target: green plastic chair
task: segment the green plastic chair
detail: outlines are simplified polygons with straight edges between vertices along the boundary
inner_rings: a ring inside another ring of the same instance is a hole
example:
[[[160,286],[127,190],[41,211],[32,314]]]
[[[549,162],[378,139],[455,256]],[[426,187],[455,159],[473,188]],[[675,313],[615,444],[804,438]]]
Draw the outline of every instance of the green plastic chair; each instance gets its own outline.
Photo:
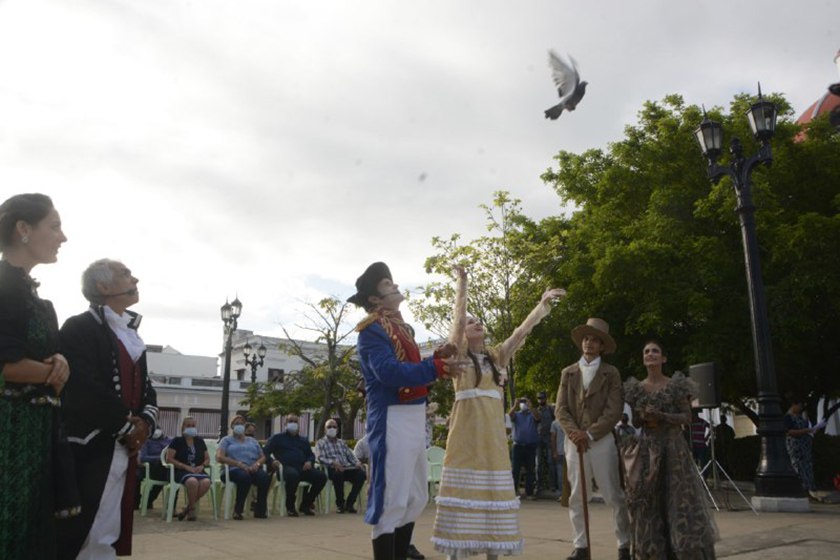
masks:
[[[445,449],[435,446],[431,446],[427,450],[429,497],[429,503],[433,500],[437,493],[441,481],[443,464],[445,453]]]
[[[141,501],[141,515],[146,517],[148,508],[148,501],[152,488],[156,486],[164,487],[169,484],[169,480],[155,480],[150,477],[150,463],[144,462],[140,464],[145,468],[145,476],[140,485]],[[161,455],[165,454],[165,448]]]

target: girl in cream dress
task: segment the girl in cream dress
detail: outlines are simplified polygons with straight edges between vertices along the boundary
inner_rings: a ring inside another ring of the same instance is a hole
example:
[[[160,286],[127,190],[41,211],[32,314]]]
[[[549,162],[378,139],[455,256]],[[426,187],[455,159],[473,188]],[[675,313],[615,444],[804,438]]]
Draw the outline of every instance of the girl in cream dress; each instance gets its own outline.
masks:
[[[551,300],[565,296],[562,288],[545,291],[540,302],[507,340],[491,348],[484,347],[484,327],[474,318],[465,316],[467,283],[465,270],[457,268],[458,278],[454,319],[450,341],[458,346],[459,356],[469,364],[463,373],[454,379],[455,401],[450,418],[450,427],[439,492],[436,498],[437,508],[432,540],[436,550],[447,554],[450,560],[483,553],[491,560],[501,555],[521,554],[523,542],[518,523],[519,499],[515,494],[511,472],[511,466],[504,421],[503,388],[506,378],[503,372],[532,329],[549,313]]]

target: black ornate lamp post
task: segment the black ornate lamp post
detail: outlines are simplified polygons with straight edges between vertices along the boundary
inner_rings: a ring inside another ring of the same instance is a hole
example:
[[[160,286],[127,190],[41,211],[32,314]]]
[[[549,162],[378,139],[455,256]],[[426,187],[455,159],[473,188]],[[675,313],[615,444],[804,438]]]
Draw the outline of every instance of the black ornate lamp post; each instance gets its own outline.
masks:
[[[755,138],[762,144],[756,154],[745,160],[741,142],[734,136],[730,142],[731,161],[728,166],[718,165],[717,160],[721,153],[723,132],[721,124],[705,118],[695,132],[702,151],[709,161],[708,176],[716,185],[725,174],[733,181],[737,198],[736,210],[740,221],[746,268],[758,393],[759,416],[758,433],[761,439],[761,452],[755,480],[756,495],[762,497],[799,497],[804,496],[798,477],[791,466],[785,445],[785,430],[775,374],[763,282],[761,273],[754,215],[755,211],[751,195],[751,173],[758,164],[770,165],[772,161],[770,141],[775,132],[776,108],[773,103],[763,100],[759,86],[759,100],[751,106],[746,114]]]
[[[256,383],[256,372],[258,368],[264,365],[264,359],[267,353],[267,349],[262,342],[257,350],[257,355],[251,357],[252,348],[250,344],[247,342],[243,348],[243,352],[245,356],[245,362],[246,366],[250,366],[252,371],[251,378],[251,384]]]
[[[221,308],[221,317],[224,324],[225,342],[225,364],[223,376],[223,384],[221,410],[221,417],[219,437],[220,439],[225,436],[227,432],[229,413],[229,390],[231,366],[232,340],[233,333],[237,328],[237,320],[241,314],[242,304],[237,298],[231,303],[226,302]]]

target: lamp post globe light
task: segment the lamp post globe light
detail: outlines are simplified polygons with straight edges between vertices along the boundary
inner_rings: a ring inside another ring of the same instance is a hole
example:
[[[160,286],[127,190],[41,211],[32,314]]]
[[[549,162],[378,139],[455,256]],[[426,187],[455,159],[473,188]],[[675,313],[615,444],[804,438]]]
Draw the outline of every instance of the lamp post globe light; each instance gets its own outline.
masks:
[[[785,431],[774,366],[763,282],[760,265],[751,189],[751,173],[760,164],[769,165],[773,162],[770,141],[774,134],[777,114],[775,105],[762,97],[759,83],[759,100],[751,106],[746,115],[754,136],[760,143],[759,152],[745,159],[740,140],[733,137],[730,143],[731,160],[728,166],[718,164],[717,159],[722,151],[723,130],[721,124],[710,120],[706,116],[695,132],[703,154],[708,160],[708,177],[716,185],[724,175],[729,176],[734,184],[737,200],[736,212],[740,222],[745,261],[757,382],[758,418],[758,434],[761,439],[761,451],[755,479],[755,504],[760,509],[775,509],[781,507],[775,498],[804,498],[804,491],[789,459],[785,444]],[[807,500],[792,500],[787,507],[794,509],[808,509]]]
[[[241,314],[242,305],[237,296],[232,303],[226,302],[221,308],[221,318],[224,324],[225,344],[225,362],[223,376],[223,381],[219,440],[226,435],[229,416],[229,390],[231,366],[232,342],[232,337],[233,333],[237,328],[237,321]]]
[[[256,383],[256,372],[258,368],[264,365],[264,359],[267,353],[267,349],[262,342],[257,350],[257,355],[251,357],[252,347],[248,342],[243,348],[243,353],[245,356],[245,365],[251,367],[251,384]]]

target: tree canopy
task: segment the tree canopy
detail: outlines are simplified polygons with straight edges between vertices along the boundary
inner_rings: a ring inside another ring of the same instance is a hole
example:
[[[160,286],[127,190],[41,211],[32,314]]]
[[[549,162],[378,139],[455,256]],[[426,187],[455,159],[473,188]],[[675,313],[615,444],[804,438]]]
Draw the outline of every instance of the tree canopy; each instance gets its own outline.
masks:
[[[603,148],[577,154],[561,150],[542,178],[558,195],[562,204],[574,203],[576,210],[568,219],[558,215],[536,223],[521,213],[519,202],[503,192],[495,193],[492,206],[484,206],[491,235],[466,243],[456,234],[431,241],[436,253],[427,260],[427,272],[445,273],[455,261],[465,265],[471,273],[470,311],[485,323],[493,343],[504,338],[533,305],[541,290],[549,286],[566,287],[568,296],[532,335],[516,360],[518,391],[556,390],[560,369],[580,356],[568,338],[570,329],[593,315],[606,319],[618,344],[617,354],[608,358],[627,376],[644,376],[640,353],[647,338],[658,338],[665,346],[671,368],[685,371],[690,364],[713,361],[722,369],[724,399],[735,403],[755,395],[755,374],[743,249],[733,186],[728,178],[713,186],[707,176],[707,166],[693,134],[704,115],[699,107],[685,104],[680,95],[671,95],[658,102],[645,102],[634,125],[626,126],[624,138]],[[771,95],[781,114],[773,142],[773,167],[757,169],[753,175],[753,197],[779,392],[815,396],[840,394],[840,258],[840,138],[824,117],[809,124],[803,141],[789,105],[781,95]],[[429,283],[422,298],[411,307],[427,326],[448,327],[452,290],[450,283]],[[748,154],[757,150],[745,116],[751,100],[747,95],[736,95],[727,111],[717,106],[708,113],[723,124],[725,134],[740,137]]]
[[[659,337],[670,352],[670,364],[681,369],[692,363],[715,361],[723,368],[723,394],[732,402],[755,394],[755,378],[744,259],[732,185],[728,178],[712,186],[706,176],[706,165],[692,133],[703,117],[699,107],[686,105],[679,95],[670,95],[661,102],[647,102],[639,114],[638,124],[626,127],[624,139],[609,146],[608,151],[590,150],[579,155],[561,151],[556,157],[556,165],[542,176],[563,200],[573,201],[580,209],[570,218],[567,253],[558,270],[558,279],[569,284],[571,311],[584,310],[609,320],[620,347],[614,360],[626,375],[642,375],[641,349],[646,337]],[[840,331],[831,328],[840,317],[840,263],[832,257],[840,248],[840,140],[824,118],[809,126],[806,141],[796,141],[799,128],[791,119],[792,109],[780,95],[771,96],[781,115],[773,142],[774,166],[757,169],[753,175],[757,230],[780,393],[795,392],[836,395],[840,386]],[[737,95],[726,114],[719,107],[710,112],[726,132],[742,139],[748,154],[757,149],[744,115],[751,101],[747,95]]]
[[[351,434],[354,420],[364,401],[355,389],[361,377],[356,363],[352,358],[355,352],[355,346],[342,343],[354,329],[344,324],[348,305],[335,297],[328,297],[315,304],[307,304],[312,314],[306,314],[307,323],[301,328],[317,333],[315,342],[326,346],[325,356],[311,354],[285,331],[287,340],[282,346],[287,353],[301,358],[306,365],[298,374],[287,373],[281,385],[275,382],[253,384],[249,387],[248,396],[242,403],[250,407],[250,415],[254,417],[274,416],[316,409],[316,434],[323,435],[325,421],[334,415],[339,418],[347,433]]]

